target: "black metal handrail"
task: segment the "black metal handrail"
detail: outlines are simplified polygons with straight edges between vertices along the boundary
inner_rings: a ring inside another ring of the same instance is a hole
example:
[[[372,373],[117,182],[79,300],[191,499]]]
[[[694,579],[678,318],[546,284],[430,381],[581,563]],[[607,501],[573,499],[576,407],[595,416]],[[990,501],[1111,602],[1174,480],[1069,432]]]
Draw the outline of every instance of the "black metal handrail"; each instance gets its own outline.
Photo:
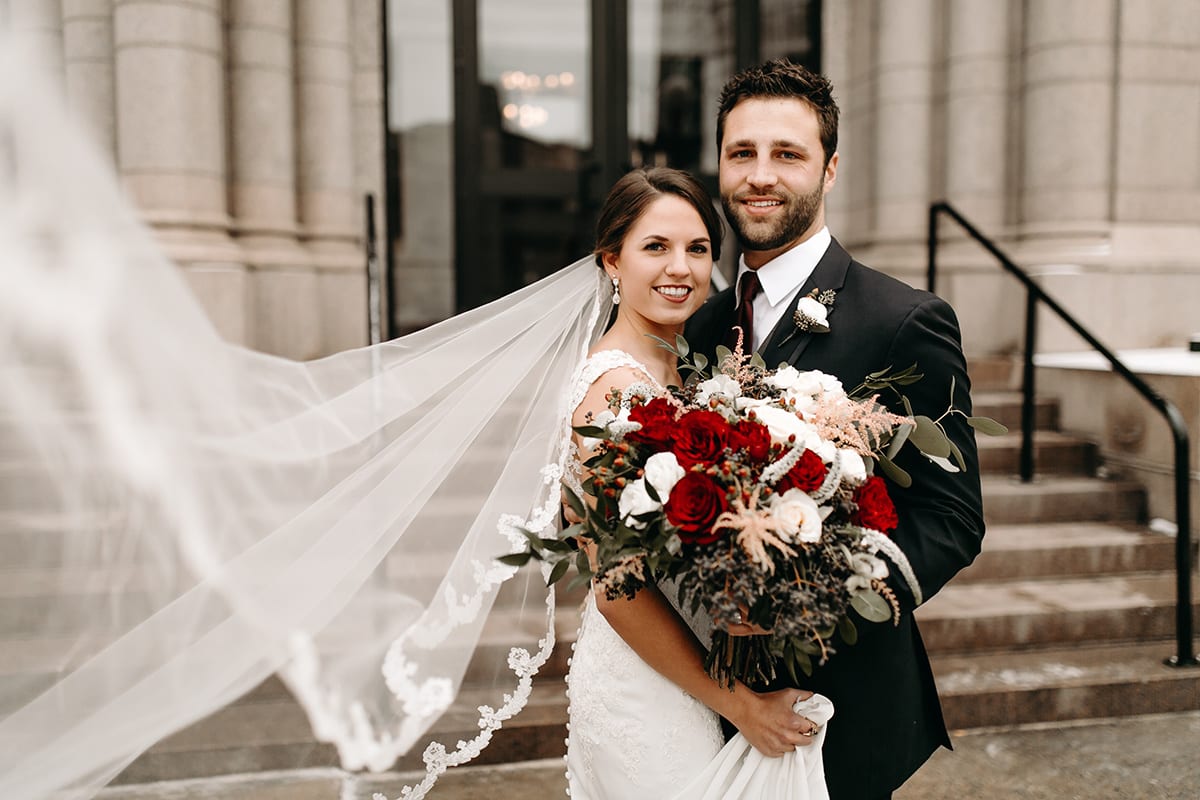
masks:
[[[1022,436],[1019,466],[1021,481],[1032,481],[1034,469],[1033,433],[1034,423],[1034,356],[1036,341],[1036,312],[1039,301],[1051,310],[1111,364],[1113,371],[1122,377],[1163,415],[1171,429],[1174,442],[1174,465],[1177,531],[1175,552],[1176,570],[1176,654],[1165,660],[1171,666],[1200,666],[1194,651],[1191,584],[1192,556],[1189,487],[1188,481],[1189,436],[1186,424],[1178,408],[1152,388],[1129,368],[1002,252],[989,238],[980,232],[947,202],[935,202],[929,208],[927,290],[935,292],[939,216],[944,214],[952,219],[973,239],[993,256],[1003,268],[1019,280],[1026,288],[1025,340],[1023,365],[1021,426]]]

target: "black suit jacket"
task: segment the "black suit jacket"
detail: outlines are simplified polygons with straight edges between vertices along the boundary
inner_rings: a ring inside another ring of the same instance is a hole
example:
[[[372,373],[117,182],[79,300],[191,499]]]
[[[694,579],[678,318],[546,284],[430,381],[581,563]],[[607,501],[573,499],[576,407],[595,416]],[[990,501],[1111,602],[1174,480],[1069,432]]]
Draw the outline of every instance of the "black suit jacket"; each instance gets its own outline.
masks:
[[[796,334],[790,310],[759,349],[771,369],[787,362],[803,370],[819,370],[837,376],[848,391],[859,385],[867,374],[888,367],[898,370],[916,363],[924,378],[903,389],[915,412],[938,419],[950,404],[952,383],[954,407],[970,415],[969,384],[956,315],[946,302],[858,263],[834,240],[797,297],[804,297],[814,288],[837,292],[828,316],[830,332]],[[836,653],[799,686],[828,696],[836,707],[824,745],[824,761],[831,800],[861,800],[886,795],[904,782],[939,745],[950,746],[928,659],[912,611],[914,601],[895,574],[889,581],[904,609],[898,626],[855,619],[859,641],[853,645],[838,644]],[[959,414],[942,420],[948,434],[961,451],[968,470],[960,474],[947,473],[906,444],[896,462],[914,478],[909,490],[888,483],[900,522],[892,537],[911,562],[926,600],[978,554],[984,532],[977,452],[973,431]],[[733,289],[714,295],[688,322],[686,336],[693,350],[711,356],[735,322]],[[897,413],[905,413],[890,397],[882,397]]]

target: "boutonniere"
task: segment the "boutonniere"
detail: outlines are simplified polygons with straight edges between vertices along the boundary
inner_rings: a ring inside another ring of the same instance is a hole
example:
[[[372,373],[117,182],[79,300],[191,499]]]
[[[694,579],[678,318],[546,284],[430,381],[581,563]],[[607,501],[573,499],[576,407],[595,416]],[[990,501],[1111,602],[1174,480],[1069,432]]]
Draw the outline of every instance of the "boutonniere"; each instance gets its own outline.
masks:
[[[793,321],[798,331],[804,333],[828,333],[830,329],[827,320],[829,311],[836,297],[836,292],[829,290],[813,289],[807,296],[800,298],[793,313]]]

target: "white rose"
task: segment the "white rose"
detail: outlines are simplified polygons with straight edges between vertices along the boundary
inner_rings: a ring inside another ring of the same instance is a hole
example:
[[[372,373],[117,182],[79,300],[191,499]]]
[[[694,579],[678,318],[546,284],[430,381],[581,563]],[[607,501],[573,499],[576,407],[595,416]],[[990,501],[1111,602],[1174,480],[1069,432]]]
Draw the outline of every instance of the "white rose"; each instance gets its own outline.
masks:
[[[724,395],[732,400],[738,397],[741,392],[740,384],[733,378],[724,374],[718,374],[713,377],[700,383],[697,388],[696,401],[699,405],[707,405],[710,398],[714,395]]]
[[[768,405],[756,408],[755,415],[757,420],[768,427],[771,436],[774,441],[785,444],[793,434],[798,442],[804,441],[812,427],[804,422],[797,414],[790,410]]]
[[[859,485],[866,481],[867,475],[865,462],[862,457],[857,451],[847,448],[842,448],[838,452],[842,474],[842,481],[846,482],[853,486]]]
[[[799,378],[800,373],[794,366],[784,364],[775,373],[769,376],[766,380],[768,384],[782,390],[786,390],[791,389]]]
[[[847,579],[846,586],[851,593],[870,589],[872,579],[883,579],[889,575],[886,563],[882,559],[867,553],[853,553],[851,557],[850,564],[855,573]]]
[[[653,455],[648,459],[644,468],[644,481],[652,486],[661,500],[665,502],[674,486],[685,474],[685,470],[680,466],[675,455],[671,452],[663,452]]]
[[[796,312],[810,320],[809,330],[827,332],[829,328],[827,322],[827,308],[814,298],[805,296],[799,300],[796,307]]]
[[[842,383],[837,377],[823,372],[814,372],[821,386],[822,391],[826,394],[838,397],[845,397],[845,391]]]
[[[774,498],[770,508],[771,515],[783,525],[789,541],[800,541],[806,543],[814,543],[820,540],[824,515],[819,507],[811,497],[800,489],[792,489]]]
[[[659,503],[653,500],[648,493],[643,479],[638,479],[625,486],[619,498],[618,505],[621,518],[628,527],[639,529],[644,529],[646,524],[642,521],[635,519],[632,515],[637,515],[658,510],[663,506]]]
[[[786,390],[781,396],[781,400],[788,405],[790,409],[802,415],[810,413],[815,407],[817,402],[812,394],[790,390]]]

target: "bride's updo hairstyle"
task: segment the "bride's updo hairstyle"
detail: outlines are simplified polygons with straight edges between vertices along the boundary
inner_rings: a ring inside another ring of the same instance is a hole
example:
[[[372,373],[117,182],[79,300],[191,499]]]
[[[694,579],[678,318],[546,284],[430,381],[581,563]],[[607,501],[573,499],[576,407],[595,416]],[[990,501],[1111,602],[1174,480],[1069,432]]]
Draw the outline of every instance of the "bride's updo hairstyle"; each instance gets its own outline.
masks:
[[[630,172],[613,184],[598,217],[594,252],[596,264],[603,270],[602,256],[606,254],[618,254],[629,231],[656,198],[665,194],[672,194],[683,198],[697,211],[708,233],[713,261],[719,260],[723,227],[711,197],[701,184],[690,173],[667,167],[641,168]]]

